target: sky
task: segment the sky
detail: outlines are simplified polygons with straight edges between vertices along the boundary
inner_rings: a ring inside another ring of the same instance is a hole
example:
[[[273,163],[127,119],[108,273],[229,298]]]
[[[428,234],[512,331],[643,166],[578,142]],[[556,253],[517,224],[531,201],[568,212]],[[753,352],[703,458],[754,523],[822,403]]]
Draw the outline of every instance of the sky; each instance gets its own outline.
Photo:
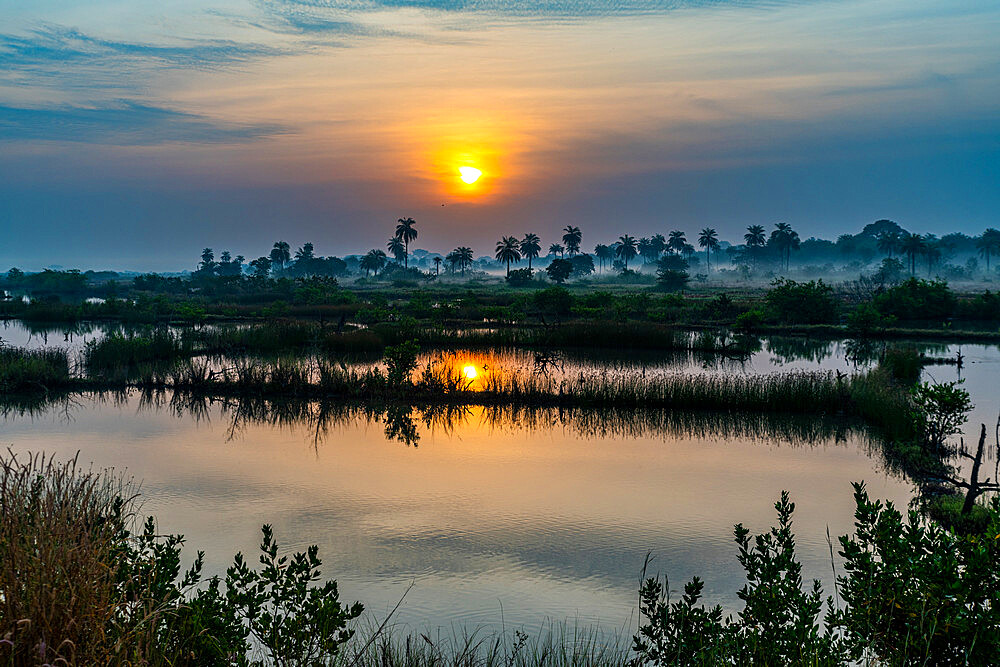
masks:
[[[314,242],[318,254],[349,254],[384,246],[399,216],[417,219],[417,247],[446,251],[463,244],[489,255],[500,235],[538,233],[547,246],[567,223],[582,227],[585,249],[616,238],[715,227],[724,240],[741,238],[746,225],[790,222],[803,238],[856,232],[874,219],[891,218],[912,231],[978,233],[1000,221],[1000,2],[965,0],[511,0],[175,0],[171,2],[37,0],[0,5],[0,270],[52,266],[168,271],[194,267],[203,246],[252,258],[266,254],[274,241]],[[477,167],[484,175],[471,186],[459,180],[459,166]]]

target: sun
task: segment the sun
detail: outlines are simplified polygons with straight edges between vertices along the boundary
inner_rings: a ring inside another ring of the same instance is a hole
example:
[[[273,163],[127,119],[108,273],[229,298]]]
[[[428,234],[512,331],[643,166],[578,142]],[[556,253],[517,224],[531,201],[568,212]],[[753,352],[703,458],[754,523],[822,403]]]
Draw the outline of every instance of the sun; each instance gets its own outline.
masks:
[[[478,181],[482,174],[482,170],[469,166],[460,166],[458,170],[462,181],[467,184],[473,184]]]
[[[466,365],[463,369],[463,373],[468,380],[474,380],[478,375],[476,367],[472,365]]]

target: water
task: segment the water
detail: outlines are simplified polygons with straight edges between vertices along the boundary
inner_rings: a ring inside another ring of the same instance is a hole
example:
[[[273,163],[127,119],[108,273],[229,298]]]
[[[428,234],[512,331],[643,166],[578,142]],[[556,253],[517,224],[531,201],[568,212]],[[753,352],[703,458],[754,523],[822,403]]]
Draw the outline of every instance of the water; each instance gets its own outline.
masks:
[[[708,600],[736,609],[735,591],[743,584],[732,541],[732,524],[741,521],[754,530],[765,530],[774,520],[773,504],[782,488],[790,491],[797,504],[798,543],[807,574],[832,581],[826,527],[834,536],[849,531],[852,516],[851,481],[865,480],[874,494],[906,504],[911,486],[882,472],[860,435],[848,432],[798,444],[764,425],[747,434],[719,432],[708,418],[675,428],[648,428],[623,419],[607,434],[548,412],[533,419],[489,419],[482,408],[474,408],[450,423],[426,426],[416,413],[417,447],[388,436],[383,416],[348,415],[319,434],[314,423],[245,422],[233,429],[232,412],[212,403],[199,413],[145,405],[135,396],[118,403],[83,397],[67,410],[58,406],[34,416],[9,416],[3,424],[3,439],[20,451],[46,451],[125,469],[143,482],[144,510],[159,517],[161,531],[185,533],[192,548],[206,549],[208,569],[221,572],[235,551],[254,552],[261,522],[272,523],[283,546],[299,550],[318,543],[328,574],[337,578],[346,597],[362,600],[374,612],[384,612],[414,583],[398,618],[413,628],[500,624],[501,604],[506,624],[534,627],[551,618],[617,629],[631,622],[640,570],[647,552],[677,587],[696,574],[706,579]]]
[[[888,474],[865,435],[841,424],[819,420],[657,413],[464,409],[426,412],[418,409],[223,402],[189,402],[134,394],[116,400],[86,395],[30,413],[8,412],[0,421],[0,443],[20,452],[42,451],[126,470],[143,483],[144,511],[158,517],[161,531],[186,534],[189,558],[203,548],[209,572],[221,573],[237,550],[254,555],[261,523],[271,523],[282,547],[299,550],[318,543],[326,575],[339,579],[343,598],[361,600],[377,617],[389,610],[412,584],[397,618],[411,629],[538,626],[549,619],[609,629],[634,628],[637,581],[647,553],[653,557],[652,571],[668,574],[675,590],[696,574],[706,581],[706,601],[738,611],[736,592],[744,583],[731,533],[735,522],[760,532],[774,523],[773,503],[785,488],[797,505],[795,528],[805,578],[820,578],[832,594],[833,567],[827,539],[851,531],[853,507],[850,482],[864,480],[872,494],[904,506],[914,493],[908,481]],[[773,339],[746,360],[715,360],[691,354],[566,355],[550,374],[698,372],[752,373],[819,368],[849,372],[866,364],[851,344]],[[1000,351],[994,346],[964,345],[927,348],[937,357],[964,353],[966,366],[929,366],[924,376],[941,382],[963,377],[976,405],[964,432],[968,442],[978,434],[979,423],[995,424],[998,410],[994,383],[1000,369]],[[425,354],[424,360],[487,372],[533,373],[534,353],[457,351]],[[9,324],[0,334],[6,343],[79,347],[101,330],[32,332]]]

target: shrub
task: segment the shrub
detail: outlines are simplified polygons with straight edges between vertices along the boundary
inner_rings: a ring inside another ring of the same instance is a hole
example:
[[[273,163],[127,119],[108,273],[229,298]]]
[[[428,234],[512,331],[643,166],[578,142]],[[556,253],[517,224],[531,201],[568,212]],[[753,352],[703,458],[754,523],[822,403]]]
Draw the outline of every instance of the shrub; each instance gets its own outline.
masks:
[[[384,358],[387,368],[387,380],[391,386],[396,386],[410,382],[410,376],[417,366],[417,358],[420,348],[416,341],[403,341],[397,345],[385,347]]]
[[[926,444],[936,448],[942,446],[950,436],[960,433],[960,427],[968,420],[968,412],[973,408],[969,392],[959,387],[963,381],[958,381],[932,384],[923,382],[912,389],[912,397],[916,410],[916,419]]]
[[[506,282],[513,287],[521,287],[529,285],[533,282],[533,270],[526,268],[513,270],[506,278]]]
[[[757,329],[762,323],[764,319],[764,313],[758,309],[754,309],[740,314],[736,317],[735,324],[735,328],[739,331],[745,333],[751,333]]]
[[[746,573],[748,583],[737,593],[745,606],[737,619],[729,618],[724,621],[720,607],[708,609],[697,605],[704,585],[696,578],[686,586],[681,602],[670,604],[667,583],[654,578],[646,580],[640,592],[640,615],[646,619],[633,640],[638,664],[671,665],[831,665],[844,664],[836,639],[828,630],[821,630],[817,623],[823,606],[821,585],[817,580],[804,590],[790,520],[795,509],[786,492],[782,492],[781,499],[775,506],[778,513],[778,527],[751,540],[749,530],[738,524],[734,531],[739,550],[739,561]]]
[[[561,259],[554,259],[546,268],[546,272],[551,280],[560,284],[564,282],[573,273],[573,265],[569,260]]]
[[[659,269],[657,272],[657,283],[659,287],[667,291],[678,291],[684,289],[691,280],[687,272]]]
[[[861,303],[847,315],[847,329],[852,335],[866,337],[881,331],[895,323],[895,316],[882,314],[872,303]]]
[[[873,302],[877,309],[885,315],[893,316],[899,320],[944,320],[954,315],[956,300],[946,281],[928,281],[915,278],[911,278],[891,288],[875,297]]]
[[[780,322],[794,324],[819,324],[836,322],[838,315],[838,305],[833,296],[833,289],[821,280],[802,283],[780,277],[774,281],[765,298],[772,315]]]
[[[544,314],[551,314],[557,316],[564,316],[569,314],[572,308],[574,299],[571,293],[565,288],[559,286],[556,286],[536,291],[532,296],[534,307]]]
[[[962,536],[923,519],[913,510],[905,517],[892,505],[870,500],[862,484],[855,484],[855,535],[839,538],[846,574],[839,578],[839,592],[845,606],[830,619],[845,632],[850,659],[860,661],[864,655],[895,665],[978,665],[995,664],[1000,651],[1000,531],[1000,505],[995,501],[985,510],[990,517],[984,531]]]
[[[670,602],[667,584],[651,577],[640,588],[640,613],[644,621],[632,642],[637,664],[670,665],[902,665],[994,665],[1000,650],[1000,514],[1000,499],[981,509],[976,532],[965,535],[950,531],[912,511],[905,517],[890,504],[870,500],[862,483],[853,485],[856,506],[854,534],[838,538],[846,572],[837,579],[839,603],[828,597],[826,617],[819,623],[824,601],[818,581],[804,589],[791,528],[793,505],[784,491],[778,504],[778,527],[751,540],[746,528],[735,526],[740,562],[746,572],[748,584],[738,593],[745,606],[736,618],[723,618],[721,608],[698,605],[704,585],[696,578],[686,586],[679,602]]]
[[[132,485],[112,473],[80,470],[75,459],[61,465],[38,455],[21,461],[11,453],[0,457],[0,593],[0,661],[7,664],[228,666],[299,665],[330,664],[353,633],[348,624],[362,614],[361,604],[341,605],[335,580],[318,585],[321,563],[315,546],[289,557],[280,555],[269,526],[264,525],[259,571],[250,568],[238,553],[224,580],[214,577],[202,583],[203,554],[199,553],[190,569],[181,575],[181,535],[158,536],[152,517],[134,535],[136,497]]]

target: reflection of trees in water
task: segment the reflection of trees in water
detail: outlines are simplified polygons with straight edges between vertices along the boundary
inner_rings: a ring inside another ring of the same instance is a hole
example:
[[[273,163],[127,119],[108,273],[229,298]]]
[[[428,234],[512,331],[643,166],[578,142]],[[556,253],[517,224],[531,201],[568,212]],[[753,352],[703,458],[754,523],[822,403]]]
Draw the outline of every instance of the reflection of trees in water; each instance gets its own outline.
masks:
[[[500,434],[523,437],[527,433],[544,433],[559,430],[580,438],[695,438],[707,440],[738,440],[790,447],[811,446],[854,441],[886,472],[902,474],[883,454],[883,443],[871,435],[858,423],[841,419],[795,415],[681,411],[642,409],[604,409],[514,406],[412,405],[395,403],[371,404],[300,400],[270,400],[259,398],[216,398],[169,391],[130,391],[78,394],[18,403],[6,402],[0,409],[0,417],[39,417],[60,411],[63,419],[72,419],[74,412],[88,409],[84,401],[96,404],[131,405],[138,394],[138,411],[168,411],[180,418],[209,423],[213,417],[225,420],[227,439],[238,439],[252,427],[307,430],[315,447],[324,444],[336,430],[349,428],[360,422],[382,425],[386,439],[416,448],[424,433],[453,435],[465,429],[488,428]]]
[[[842,442],[865,433],[858,423],[832,418],[790,415],[679,411],[644,409],[607,409],[513,406],[460,406],[444,404],[423,405],[356,403],[298,400],[272,400],[252,398],[211,398],[171,392],[142,392],[140,396],[140,409],[168,409],[177,415],[206,421],[216,410],[228,422],[227,433],[230,438],[238,437],[246,428],[262,425],[278,428],[308,428],[317,446],[326,440],[331,431],[362,421],[382,424],[387,438],[411,446],[419,445],[422,430],[450,435],[464,428],[489,428],[501,433],[544,432],[559,428],[583,438],[694,437],[705,439],[736,439],[792,445]]]
[[[774,358],[776,363],[785,364],[796,361],[803,360],[818,363],[832,356],[835,350],[836,341],[800,337],[777,337],[767,339],[767,350]]]

